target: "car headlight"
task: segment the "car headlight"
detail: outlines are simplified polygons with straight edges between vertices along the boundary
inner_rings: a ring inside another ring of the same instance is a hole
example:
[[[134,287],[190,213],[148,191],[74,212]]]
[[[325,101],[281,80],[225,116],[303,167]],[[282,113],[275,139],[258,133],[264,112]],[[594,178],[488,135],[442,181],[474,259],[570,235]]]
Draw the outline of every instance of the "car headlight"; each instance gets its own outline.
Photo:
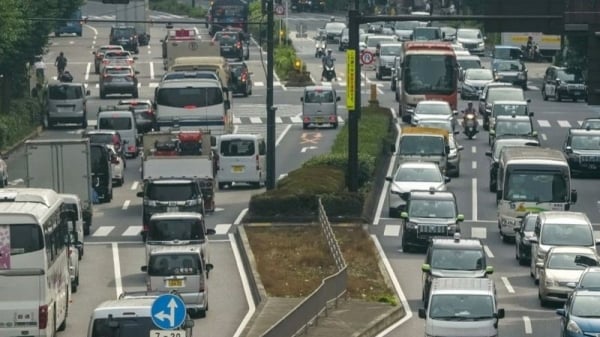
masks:
[[[569,321],[566,328],[567,331],[572,332],[578,334],[582,334],[582,331],[577,324],[577,323],[571,320],[569,320]]]
[[[525,79],[525,74],[523,73],[519,73],[517,77],[519,79]]]
[[[545,281],[545,285],[548,287],[558,286],[558,282],[555,280],[551,278],[546,278]]]
[[[418,225],[417,223],[411,222],[410,221],[406,223],[407,230],[408,229],[413,229],[413,230],[417,229]]]
[[[481,42],[479,43],[478,44],[478,48],[483,48],[485,44],[483,43],[485,42]]]

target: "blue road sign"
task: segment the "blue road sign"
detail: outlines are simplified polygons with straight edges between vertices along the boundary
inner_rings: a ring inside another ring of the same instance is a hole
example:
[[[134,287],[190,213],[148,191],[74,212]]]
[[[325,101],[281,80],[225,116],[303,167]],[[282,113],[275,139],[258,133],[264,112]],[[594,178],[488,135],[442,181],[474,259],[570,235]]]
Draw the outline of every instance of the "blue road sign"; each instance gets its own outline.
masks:
[[[168,294],[163,294],[156,298],[151,307],[151,318],[156,327],[165,330],[170,330],[178,328],[184,323],[186,316],[186,308],[182,299],[176,295]]]

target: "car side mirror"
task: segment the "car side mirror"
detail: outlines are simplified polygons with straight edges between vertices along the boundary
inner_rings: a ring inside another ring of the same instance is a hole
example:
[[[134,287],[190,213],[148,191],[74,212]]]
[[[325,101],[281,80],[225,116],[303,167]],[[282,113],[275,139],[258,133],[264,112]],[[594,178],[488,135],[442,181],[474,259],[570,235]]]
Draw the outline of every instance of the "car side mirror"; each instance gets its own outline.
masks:
[[[531,99],[529,98],[525,101],[527,101],[527,103],[531,103]]]
[[[563,308],[558,308],[560,309],[556,309],[556,311],[555,311],[558,316],[560,316],[564,317],[566,314],[565,309]]]
[[[341,99],[341,97],[337,96],[336,98],[336,102],[337,100],[339,102]]]
[[[565,147],[565,152],[570,153],[572,153],[572,147],[568,145],[566,146]]]
[[[534,112],[529,112],[529,116],[532,117],[534,116]]]
[[[458,111],[455,110],[454,109],[452,113],[454,113],[452,114],[456,116],[457,114],[458,116]]]
[[[419,308],[418,311],[418,317],[422,319],[426,319],[426,312],[424,308]]]
[[[207,235],[214,235],[216,234],[216,230],[214,229],[207,229],[205,233]]]
[[[497,313],[496,316],[499,319],[501,319],[505,317],[505,310],[503,308],[499,308]]]
[[[485,153],[485,157],[486,156],[491,158],[492,156],[492,152],[490,151],[486,151]]]
[[[543,268],[544,266],[544,262],[538,262],[535,264],[537,268]]]
[[[395,144],[391,144],[390,147],[390,151],[393,155],[396,151],[396,147]]]
[[[91,91],[90,90],[86,90],[86,96],[90,96],[91,95]]]
[[[464,215],[462,214],[458,214],[457,217],[457,222],[461,222],[464,221]]]
[[[136,195],[137,197],[142,198],[144,197],[144,192],[140,191],[136,193]]]
[[[422,272],[430,272],[431,270],[431,268],[430,264],[423,264],[421,267]]]
[[[564,285],[566,285],[566,287],[573,289],[575,289],[577,285],[575,282],[568,282]]]
[[[531,134],[533,135],[531,136],[535,136],[534,137],[538,135],[537,131],[533,131]]]
[[[140,268],[142,272],[147,272],[148,270],[148,268],[145,264],[144,266],[140,266],[142,267]]]
[[[494,270],[493,266],[487,266],[485,270],[486,274],[490,275],[493,274]]]
[[[164,43],[164,39],[160,39],[159,41],[160,43]]]
[[[137,75],[138,75],[141,73],[138,71],[133,72]]]
[[[537,244],[538,242],[538,241],[537,237],[533,237],[529,239],[529,242],[533,244]]]
[[[393,182],[393,177],[391,176],[387,176],[386,175],[385,180],[389,182]]]
[[[401,212],[400,217],[400,218],[404,219],[408,219],[408,213],[406,212]]]

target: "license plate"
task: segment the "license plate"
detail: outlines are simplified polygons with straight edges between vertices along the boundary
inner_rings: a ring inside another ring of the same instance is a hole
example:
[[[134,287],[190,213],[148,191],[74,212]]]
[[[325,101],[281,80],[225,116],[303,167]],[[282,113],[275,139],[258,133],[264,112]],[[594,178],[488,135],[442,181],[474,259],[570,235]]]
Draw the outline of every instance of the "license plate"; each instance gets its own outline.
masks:
[[[581,92],[575,92],[573,93],[576,97],[577,96],[581,95]]]
[[[187,337],[186,335],[186,331],[184,330],[150,330],[150,334],[149,337]]]
[[[65,113],[72,112],[73,110],[73,108],[67,107],[58,107],[57,110],[58,113]]]
[[[167,287],[172,288],[180,288],[184,286],[184,281],[180,279],[171,279],[167,280]]]
[[[325,120],[321,117],[317,117],[316,120],[317,123],[321,123]]]
[[[232,172],[235,173],[243,173],[244,171],[244,166],[232,166]]]
[[[167,207],[167,212],[177,212],[179,211],[178,207],[174,206],[176,207]]]
[[[231,51],[231,48],[227,47],[223,48],[222,47],[222,51],[227,52]]]

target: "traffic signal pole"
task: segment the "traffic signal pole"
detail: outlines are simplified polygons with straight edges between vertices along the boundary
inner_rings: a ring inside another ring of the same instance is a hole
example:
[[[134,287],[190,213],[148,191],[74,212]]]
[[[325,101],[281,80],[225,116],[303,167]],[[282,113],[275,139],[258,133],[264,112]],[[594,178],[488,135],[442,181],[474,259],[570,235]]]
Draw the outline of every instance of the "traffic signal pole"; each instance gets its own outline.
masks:
[[[361,112],[361,97],[362,93],[361,82],[360,54],[359,43],[359,20],[360,14],[357,9],[349,10],[349,48],[355,59],[348,62],[354,62],[354,86],[355,90],[354,99],[354,110],[348,110],[348,176],[347,187],[350,192],[358,192],[358,171],[359,167],[358,162],[358,124]],[[358,5],[358,0],[354,0],[357,7]]]
[[[266,171],[266,190],[273,190],[276,186],[276,181],[275,177],[276,167],[276,140],[275,142],[276,133],[275,114],[276,108],[273,106],[274,102],[273,96],[274,76],[274,41],[273,37],[274,29],[274,4],[273,0],[266,0],[267,28],[267,68],[266,91],[267,134],[266,139],[267,146]]]

